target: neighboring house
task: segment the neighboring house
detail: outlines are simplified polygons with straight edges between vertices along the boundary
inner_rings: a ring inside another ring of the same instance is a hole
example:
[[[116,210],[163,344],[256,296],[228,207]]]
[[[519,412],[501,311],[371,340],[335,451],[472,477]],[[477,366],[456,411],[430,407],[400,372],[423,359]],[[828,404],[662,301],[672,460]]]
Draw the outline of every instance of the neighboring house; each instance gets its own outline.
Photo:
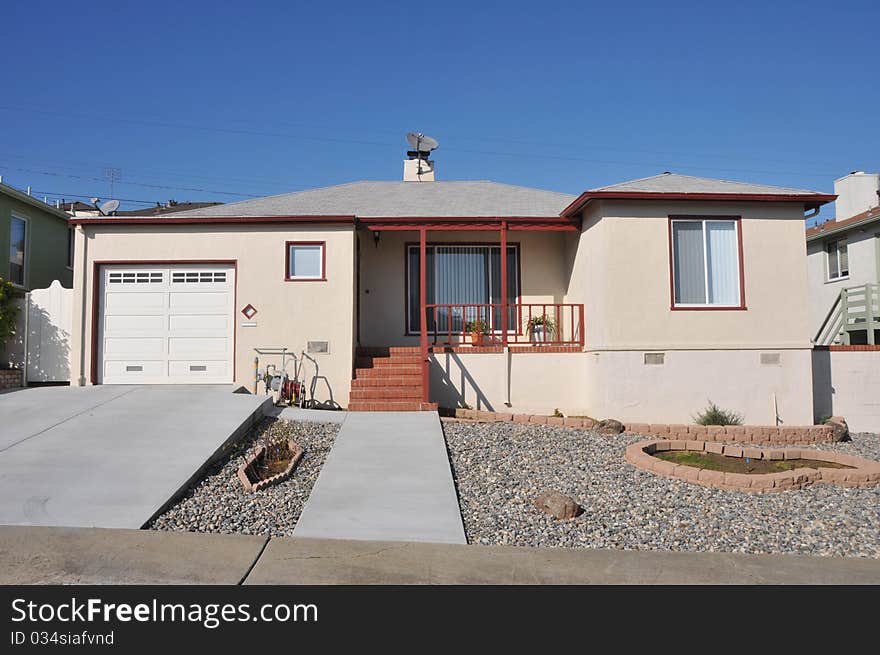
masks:
[[[818,345],[842,344],[853,345],[880,344],[880,174],[868,174],[856,171],[835,181],[836,207],[836,218],[808,229],[806,235],[808,256],[811,323],[813,338]]]
[[[174,200],[169,200],[165,204],[157,202],[155,206],[143,209],[118,211],[113,212],[113,216],[155,216],[215,206],[223,203],[213,202],[178,202]],[[96,206],[78,201],[68,202],[62,202],[57,206],[71,215],[80,217],[89,216],[96,217],[102,215]]]
[[[71,288],[73,280],[73,246],[72,231],[67,222],[68,214],[10,186],[0,183],[0,276],[9,280],[23,291],[48,287],[53,280],[59,280],[64,287]]]
[[[632,421],[686,422],[710,400],[742,413],[750,424],[812,424],[811,351],[803,227],[804,213],[833,200],[832,194],[665,174],[571,195],[489,182],[359,182],[161,216],[76,218],[75,313],[71,361],[73,384],[233,382],[252,388],[256,348],[283,347],[306,354],[304,374],[319,401],[355,409],[412,409],[466,405],[505,412],[586,414]],[[263,356],[259,366],[281,361]]]

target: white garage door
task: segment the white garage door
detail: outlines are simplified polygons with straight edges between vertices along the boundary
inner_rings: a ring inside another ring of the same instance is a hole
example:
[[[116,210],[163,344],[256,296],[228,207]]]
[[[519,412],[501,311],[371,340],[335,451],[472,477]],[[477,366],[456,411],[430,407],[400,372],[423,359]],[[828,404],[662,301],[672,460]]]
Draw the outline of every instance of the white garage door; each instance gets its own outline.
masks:
[[[231,383],[233,378],[234,268],[222,265],[126,266],[102,266],[99,323],[99,384],[120,384]]]

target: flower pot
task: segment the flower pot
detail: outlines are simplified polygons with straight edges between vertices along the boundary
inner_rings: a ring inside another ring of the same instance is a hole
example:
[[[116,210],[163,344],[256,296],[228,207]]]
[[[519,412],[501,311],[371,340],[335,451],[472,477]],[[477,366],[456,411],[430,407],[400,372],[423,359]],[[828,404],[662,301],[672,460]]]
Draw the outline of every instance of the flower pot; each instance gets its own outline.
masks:
[[[532,342],[537,343],[541,343],[546,342],[547,338],[547,333],[544,325],[534,325],[531,329],[532,338]]]
[[[483,334],[479,332],[472,332],[470,335],[472,345],[478,345],[476,346],[482,345],[483,339]]]

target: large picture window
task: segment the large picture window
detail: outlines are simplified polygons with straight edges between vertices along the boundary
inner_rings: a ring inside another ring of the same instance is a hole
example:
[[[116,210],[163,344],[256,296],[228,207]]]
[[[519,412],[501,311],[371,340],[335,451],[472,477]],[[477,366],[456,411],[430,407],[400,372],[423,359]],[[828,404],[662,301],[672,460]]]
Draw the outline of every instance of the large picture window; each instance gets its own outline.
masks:
[[[25,285],[27,243],[28,232],[26,219],[13,215],[12,214],[10,228],[9,274],[9,280],[13,283],[21,286]]]
[[[428,244],[426,250],[426,304],[459,305],[459,307],[437,308],[437,333],[463,332],[467,323],[474,320],[484,320],[490,330],[501,330],[501,307],[490,309],[476,305],[501,304],[501,271],[500,246],[484,245],[446,245]],[[407,250],[407,298],[408,304],[407,327],[409,333],[419,333],[420,327],[419,245],[408,245]],[[507,303],[514,306],[520,294],[519,279],[519,245],[508,245],[507,250]],[[517,327],[515,306],[508,309],[508,331],[515,331]],[[428,312],[428,331],[434,332],[434,312]]]
[[[740,251],[740,223],[738,219],[708,218],[684,218],[671,220],[671,242],[674,308],[743,308]]]

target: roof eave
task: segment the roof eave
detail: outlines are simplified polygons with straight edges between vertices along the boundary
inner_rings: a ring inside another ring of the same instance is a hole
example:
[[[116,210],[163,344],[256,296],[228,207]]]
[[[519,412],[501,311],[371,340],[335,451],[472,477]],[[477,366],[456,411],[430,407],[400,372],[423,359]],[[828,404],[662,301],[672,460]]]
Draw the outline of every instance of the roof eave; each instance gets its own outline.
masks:
[[[867,216],[861,220],[852,223],[839,225],[832,227],[827,230],[822,230],[806,235],[806,241],[811,242],[832,235],[838,234],[876,222],[880,222],[880,213]]]
[[[816,208],[835,200],[837,196],[833,194],[761,194],[739,193],[693,193],[671,192],[628,192],[606,191],[586,191],[561,212],[560,217],[572,217],[582,210],[590,201],[601,199],[630,200],[634,199],[657,200],[691,200],[714,201],[750,201],[773,202],[803,202],[807,208]]]
[[[65,211],[58,209],[20,191],[8,185],[0,183],[0,190],[10,196],[20,201],[30,205],[47,213],[59,219],[68,220],[70,216]]]

